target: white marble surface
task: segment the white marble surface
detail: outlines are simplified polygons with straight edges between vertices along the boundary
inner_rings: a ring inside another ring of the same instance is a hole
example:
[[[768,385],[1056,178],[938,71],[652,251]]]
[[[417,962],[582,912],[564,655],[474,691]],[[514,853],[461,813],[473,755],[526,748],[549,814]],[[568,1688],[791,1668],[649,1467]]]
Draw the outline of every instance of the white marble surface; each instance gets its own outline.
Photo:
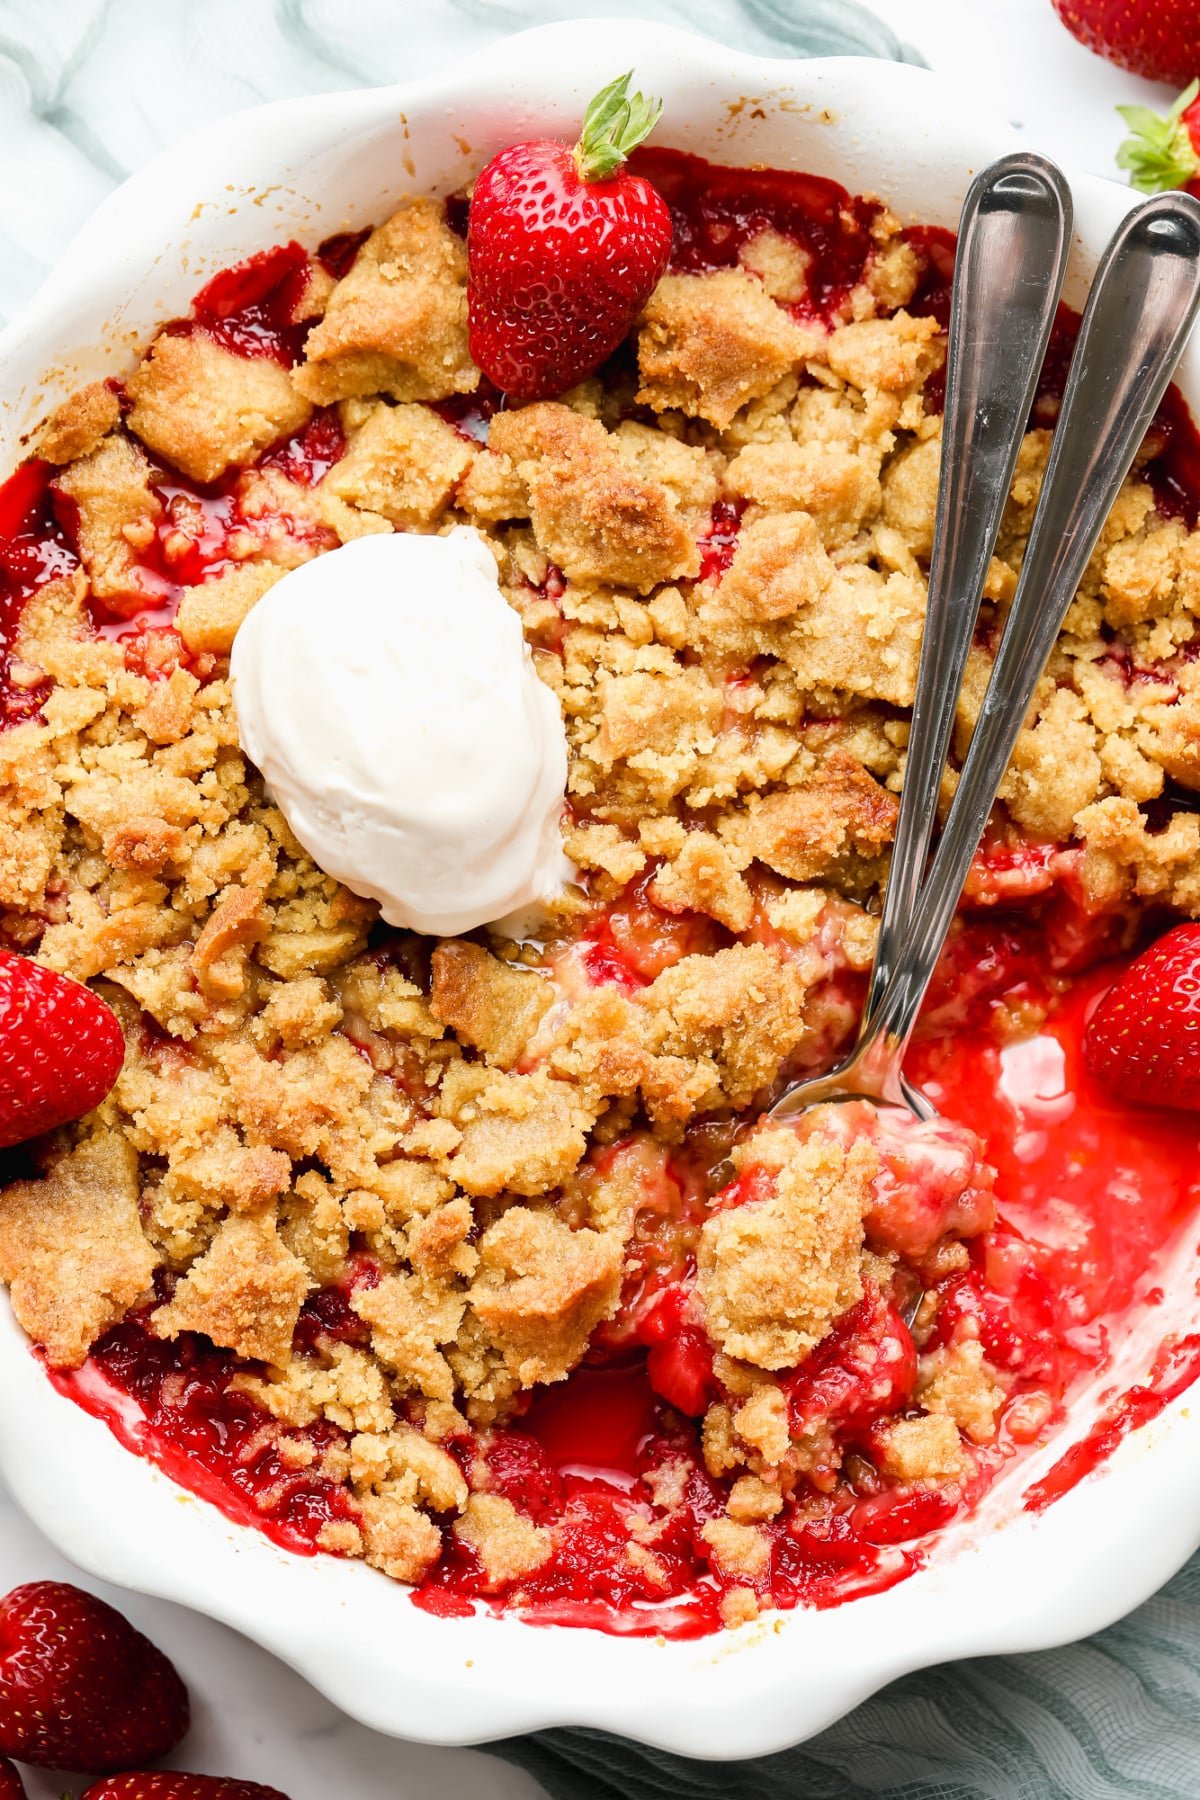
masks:
[[[766,52],[778,47],[779,22],[802,11],[804,0],[608,0],[585,6],[565,0],[203,0],[0,0],[0,320],[24,303],[67,238],[114,183],[184,129],[230,110],[287,94],[394,80],[435,66],[459,48],[547,18],[626,13],[665,17]],[[110,1595],[179,1662],[193,1691],[198,1716],[181,1765],[270,1782],[297,1800],[528,1800],[540,1791],[528,1777],[477,1753],[429,1749],[382,1738],[346,1720],[282,1665],[218,1626],[163,1604]],[[1110,175],[1121,128],[1112,108],[1123,99],[1158,100],[1164,92],[1112,70],[1070,41],[1045,0],[871,0],[872,9],[904,42],[1025,128],[1030,144],[1075,165]],[[71,1574],[60,1558],[0,1494],[0,1592],[24,1580]],[[33,1778],[30,1796],[43,1800],[62,1794],[62,1781]]]

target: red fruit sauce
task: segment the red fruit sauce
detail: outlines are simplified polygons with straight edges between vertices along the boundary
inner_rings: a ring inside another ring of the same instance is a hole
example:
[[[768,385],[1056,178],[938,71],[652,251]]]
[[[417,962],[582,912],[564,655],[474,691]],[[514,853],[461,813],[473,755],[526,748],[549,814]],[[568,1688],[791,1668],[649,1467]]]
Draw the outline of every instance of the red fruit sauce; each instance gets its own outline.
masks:
[[[951,993],[946,981],[911,1056],[911,1071],[948,1118],[971,1124],[997,1172],[998,1222],[971,1243],[971,1268],[943,1280],[932,1345],[949,1336],[960,1318],[974,1318],[987,1355],[1012,1381],[996,1442],[975,1450],[976,1470],[960,1497],[898,1485],[842,1486],[823,1514],[772,1521],[769,1591],[776,1604],[826,1607],[894,1584],[923,1564],[938,1528],[972,1508],[1001,1468],[1059,1427],[1070,1392],[1107,1365],[1111,1338],[1131,1309],[1157,1303],[1163,1259],[1200,1206],[1200,1118],[1128,1108],[1087,1074],[1081,1039],[1090,1012],[1129,958],[1106,962],[1076,977],[1055,975],[1054,965],[1077,952],[1047,955],[1044,920],[1009,915],[998,932],[975,912],[960,935],[1000,946],[989,980]],[[598,1154],[644,1158],[645,1192],[621,1315],[597,1335],[587,1364],[501,1431],[449,1445],[467,1467],[484,1454],[493,1487],[538,1524],[555,1524],[553,1557],[519,1584],[519,1600],[490,1598],[532,1622],[586,1625],[629,1634],[702,1635],[716,1628],[725,1581],[712,1571],[701,1529],[724,1511],[724,1489],[703,1469],[698,1418],[714,1395],[709,1345],[682,1314],[695,1237],[712,1207],[718,1137],[669,1153],[637,1137]],[[266,1413],[229,1389],[234,1360],[198,1338],[162,1345],[132,1319],[108,1335],[79,1374],[53,1373],[55,1384],[183,1485],[296,1551],[313,1551],[322,1524],[354,1516],[344,1490],[308,1472],[282,1470]],[[795,1429],[825,1418],[847,1445],[869,1448],[873,1425],[907,1403],[916,1369],[912,1340],[896,1309],[871,1290],[784,1385]],[[1147,1382],[1126,1394],[1029,1494],[1029,1507],[1049,1505],[1200,1374],[1200,1335],[1165,1346]],[[473,1552],[453,1541],[413,1597],[426,1610],[459,1615],[482,1596],[486,1583]],[[627,1558],[629,1518],[665,1519],[652,1490],[667,1469],[679,1470],[685,1500],[654,1545],[655,1581]],[[311,1297],[297,1333],[297,1349],[311,1352],[321,1336],[360,1342],[363,1328],[340,1289]],[[1045,1024],[1027,1036],[1002,1042],[993,1027],[999,1009],[1014,997],[1051,1004]],[[962,1021],[952,1037],[936,1022],[955,1001]],[[882,1395],[873,1375],[886,1366],[890,1381]]]
[[[709,917],[692,911],[672,912],[657,905],[650,891],[654,877],[653,869],[630,886],[619,900],[607,907],[585,931],[582,941],[584,967],[593,984],[614,983],[627,993],[647,985],[669,967],[691,954],[711,953],[733,942],[731,934]]]
[[[173,470],[152,488],[163,507],[151,541],[140,550],[127,593],[102,600],[92,594],[88,603],[97,635],[125,644],[127,667],[154,679],[186,665],[203,679],[211,673],[211,658],[190,659],[171,625],[183,590],[224,573],[257,548],[286,536],[319,550],[332,547],[337,539],[306,519],[246,506],[246,471],[234,471],[208,487]],[[48,687],[16,684],[10,676],[13,648],[23,608],[36,591],[78,569],[78,517],[73,501],[54,487],[55,468],[32,458],[0,487],[0,729],[39,717]],[[310,256],[296,243],[260,253],[212,278],[196,296],[190,317],[166,328],[175,335],[200,330],[237,355],[269,358],[290,366],[298,360],[309,325],[292,317],[305,291],[311,268]],[[254,467],[278,471],[300,487],[314,486],[345,452],[345,440],[335,407],[319,408],[301,431],[267,451]],[[332,239],[318,255],[340,261],[346,248]]]
[[[794,1429],[825,1422],[847,1453],[842,1473],[769,1523],[770,1571],[757,1587],[777,1604],[825,1607],[895,1584],[923,1563],[938,1528],[972,1507],[1000,1469],[1058,1428],[1073,1390],[1107,1366],[1111,1338],[1131,1310],[1158,1303],[1163,1261],[1200,1204],[1200,1118],[1128,1108],[1088,1076],[1080,1049],[1087,1015],[1131,953],[1125,921],[1086,919],[1073,896],[1073,853],[1048,846],[994,844],[976,860],[964,913],[934,981],[909,1069],[947,1117],[971,1126],[996,1172],[997,1222],[971,1242],[970,1265],[939,1280],[932,1345],[967,1320],[1011,1383],[995,1443],[973,1450],[974,1472],[958,1498],[882,1480],[869,1462],[874,1430],[911,1398],[917,1363],[911,1330],[890,1299],[870,1288],[803,1365],[782,1378]],[[717,1627],[726,1581],[713,1566],[702,1527],[724,1513],[726,1486],[708,1476],[699,1449],[699,1419],[718,1391],[709,1344],[685,1308],[699,1230],[713,1209],[764,1197],[755,1170],[731,1184],[728,1152],[752,1120],[699,1122],[669,1151],[642,1131],[591,1155],[596,1169],[618,1157],[637,1159],[641,1191],[620,1314],[596,1333],[586,1364],[505,1427],[450,1444],[466,1469],[485,1459],[492,1488],[556,1536],[551,1559],[507,1594],[489,1597],[475,1554],[448,1536],[443,1557],[412,1597],[430,1612],[461,1616],[484,1598],[539,1623],[586,1624],[621,1633],[697,1636]],[[162,1344],[134,1317],[104,1337],[81,1372],[50,1374],[56,1385],[184,1486],[296,1552],[313,1553],[324,1526],[354,1517],[353,1499],[320,1471],[322,1452],[341,1447],[334,1427],[283,1432],[252,1399],[234,1389],[235,1359],[198,1338]],[[717,167],[677,152],[645,149],[633,161],[663,192],[676,224],[672,268],[693,273],[733,266],[746,242],[767,229],[795,239],[808,256],[808,291],[798,315],[832,318],[866,269],[879,205],[813,176]],[[171,622],[181,589],[232,567],[243,538],[282,532],[323,548],[306,521],[245,511],[244,475],[204,488],[170,472],[158,490],[165,512],[123,609],[92,604],[97,632],[124,640],[131,668],[164,673],[183,657]],[[11,650],[23,605],[44,584],[77,568],[74,520],[46,464],[30,461],[0,491],[0,726],[35,717],[46,692],[11,680]],[[209,281],[176,331],[205,331],[234,353],[294,363],[302,349],[309,256],[293,243],[264,252]],[[636,991],[684,956],[735,941],[710,919],[657,904],[652,870],[592,921],[570,956],[584,981]],[[1031,1509],[1050,1504],[1200,1374],[1200,1336],[1166,1342],[1145,1383],[1125,1394],[1027,1495]],[[1174,389],[1161,407],[1147,469],[1163,511],[1195,521],[1200,505],[1200,437]],[[364,1262],[344,1286],[311,1295],[297,1328],[297,1353],[319,1355],[322,1343],[365,1341],[350,1295],[378,1274]],[[302,487],[317,482],[345,450],[336,412],[326,410],[259,461]],[[922,264],[912,310],[946,321],[955,241],[944,232],[919,227],[906,234]],[[1077,320],[1061,313],[1033,420],[1053,425]],[[740,509],[719,502],[702,541],[702,578],[718,580],[735,551]],[[437,407],[461,433],[483,441],[499,398],[487,390]],[[364,233],[327,240],[316,259],[336,279],[347,273]],[[654,1525],[653,1568],[628,1556],[630,1519]],[[861,983],[843,971],[836,1028],[848,1030]],[[1014,1037],[1011,1020],[1038,1010],[1044,1022]]]
[[[199,328],[231,352],[250,357],[263,357],[291,367],[301,360],[308,326],[298,315],[307,289],[310,266],[309,254],[295,241],[255,254],[241,264],[219,272],[194,296],[191,318],[182,329]]]
[[[669,267],[673,272],[700,273],[737,265],[742,248],[766,230],[797,242],[807,254],[806,296],[793,310],[806,317],[829,317],[861,278],[873,249],[871,225],[884,209],[878,200],[852,196],[835,182],[807,174],[720,166],[674,150],[644,147],[631,158],[630,168],[656,185],[671,210],[674,238]]]
[[[937,1528],[971,1509],[1002,1467],[1060,1426],[1069,1394],[1108,1363],[1111,1336],[1132,1308],[1157,1304],[1162,1261],[1200,1205],[1200,1118],[1127,1107],[1087,1075],[1081,1039],[1090,1011],[1129,959],[1108,961],[1075,978],[1056,975],[1054,964],[1075,960],[1079,947],[1063,933],[1060,953],[1046,954],[1045,923],[1010,916],[999,933],[975,913],[961,936],[999,945],[990,978],[957,992],[962,1024],[949,1039],[936,1021],[952,999],[945,983],[911,1056],[911,1072],[948,1117],[972,1126],[997,1172],[998,1222],[973,1242],[970,1269],[943,1280],[933,1346],[966,1314],[976,1319],[987,1356],[1012,1380],[996,1443],[975,1449],[976,1471],[960,1498],[900,1485],[838,1498],[826,1516],[799,1525],[773,1522],[770,1591],[777,1604],[826,1606],[894,1584],[922,1564]],[[721,1510],[721,1492],[704,1471],[692,1417],[707,1401],[703,1360],[689,1344],[657,1384],[655,1362],[679,1312],[669,1274],[657,1306],[626,1292],[649,1363],[585,1369],[535,1404],[514,1430],[504,1477],[492,1483],[532,1517],[565,1518],[568,1525],[552,1560],[520,1584],[522,1616],[535,1622],[590,1624],[613,1630],[687,1636],[715,1628],[722,1585],[705,1559],[701,1527]],[[870,1293],[784,1385],[796,1427],[823,1416],[849,1440],[869,1444],[872,1423],[906,1401],[916,1372],[911,1338],[895,1310]],[[1200,1376],[1200,1335],[1165,1346],[1148,1382],[1115,1403],[1096,1429],[1032,1490],[1027,1505],[1043,1507],[1096,1466],[1121,1439]],[[687,1466],[684,1510],[673,1517],[668,1562],[676,1586],[667,1596],[629,1571],[620,1522],[634,1506],[654,1516],[647,1475],[678,1458]],[[459,1610],[483,1586],[472,1556],[455,1546],[422,1585],[417,1602],[438,1611]],[[1041,1028],[1005,1042],[992,1027],[1001,1005],[1037,995],[1051,1009]],[[676,1217],[697,1230],[709,1208],[674,1168]],[[877,1338],[893,1385],[883,1402],[872,1382],[869,1347]],[[654,1385],[666,1390],[677,1411],[668,1413]]]
[[[281,1434],[264,1409],[229,1387],[240,1366],[232,1355],[193,1335],[168,1343],[157,1339],[134,1317],[107,1333],[80,1371],[47,1370],[54,1387],[107,1424],[126,1449],[148,1458],[183,1487],[209,1501],[236,1523],[257,1527],[280,1546],[299,1554],[314,1554],[322,1528],[357,1516],[349,1491],[300,1459],[345,1442],[344,1435],[327,1423]],[[298,1456],[280,1455],[279,1438],[298,1449]]]

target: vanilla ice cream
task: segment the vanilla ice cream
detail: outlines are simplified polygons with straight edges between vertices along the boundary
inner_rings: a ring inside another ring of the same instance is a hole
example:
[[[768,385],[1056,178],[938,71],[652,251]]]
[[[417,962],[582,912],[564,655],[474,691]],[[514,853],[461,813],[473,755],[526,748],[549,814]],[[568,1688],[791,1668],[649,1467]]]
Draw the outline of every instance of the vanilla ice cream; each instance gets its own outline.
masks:
[[[259,601],[236,634],[231,669],[240,740],[299,841],[321,868],[357,893],[378,901],[387,922],[426,933],[450,936],[495,921],[553,893],[569,873],[558,830],[568,767],[560,704],[538,677],[518,619],[499,590],[495,560],[477,531],[461,527],[444,536],[371,534],[290,571]]]

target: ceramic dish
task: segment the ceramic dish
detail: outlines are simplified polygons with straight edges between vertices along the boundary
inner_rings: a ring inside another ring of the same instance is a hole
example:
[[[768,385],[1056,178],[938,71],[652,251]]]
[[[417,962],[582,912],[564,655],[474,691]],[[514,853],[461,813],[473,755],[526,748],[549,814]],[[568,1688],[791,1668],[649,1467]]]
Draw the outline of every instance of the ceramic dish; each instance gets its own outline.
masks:
[[[911,1669],[963,1656],[1042,1648],[1097,1630],[1149,1595],[1200,1543],[1200,1418],[1186,1395],[1125,1441],[1104,1468],[1039,1517],[1022,1511],[1022,1493],[1093,1421],[1101,1395],[1085,1392],[1055,1440],[1001,1479],[973,1518],[947,1531],[924,1569],[891,1591],[835,1608],[769,1617],[717,1639],[667,1642],[530,1626],[513,1617],[435,1618],[411,1605],[403,1589],[357,1564],[292,1557],[179,1489],[52,1388],[4,1302],[0,1302],[0,1470],[19,1501],[63,1551],[96,1576],[189,1605],[230,1623],[283,1658],[350,1714],[381,1731],[439,1743],[466,1743],[557,1724],[604,1728],[695,1756],[728,1758],[772,1751],[816,1732],[884,1683]],[[47,411],[83,382],[113,371],[216,270],[292,234],[310,243],[383,217],[406,195],[459,189],[500,145],[538,131],[570,135],[597,74],[615,54],[667,103],[663,141],[721,162],[807,170],[884,197],[903,220],[953,227],[972,174],[1015,142],[1013,133],[922,70],[871,61],[769,62],[649,24],[592,22],[550,27],[511,39],[429,82],[262,107],[187,138],[124,186],[99,210],[25,313],[0,339],[4,465]],[[1130,1329],[1102,1380],[1108,1395],[1143,1379],[1164,1336],[1196,1325],[1195,1261],[1190,1237],[1163,1278],[1164,1303]],[[1079,305],[1089,273],[1130,197],[1115,185],[1083,177],[1074,182],[1078,241],[1066,299]],[[1200,410],[1200,348],[1192,349],[1179,375],[1184,394]]]

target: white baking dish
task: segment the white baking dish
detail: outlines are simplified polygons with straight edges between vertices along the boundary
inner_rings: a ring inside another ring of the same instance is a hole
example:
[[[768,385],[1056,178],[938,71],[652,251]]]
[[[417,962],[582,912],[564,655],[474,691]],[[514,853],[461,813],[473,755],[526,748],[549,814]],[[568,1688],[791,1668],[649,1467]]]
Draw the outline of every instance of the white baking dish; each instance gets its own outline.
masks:
[[[98,1577],[187,1604],[228,1622],[284,1658],[350,1714],[387,1733],[456,1744],[557,1724],[602,1727],[696,1756],[730,1758],[774,1750],[819,1730],[882,1684],[913,1668],[962,1656],[1045,1647],[1094,1631],[1149,1595],[1200,1543],[1200,1415],[1187,1396],[1126,1442],[1103,1470],[1037,1519],[1020,1511],[1022,1489],[1086,1428],[1097,1402],[1085,1396],[1057,1442],[997,1485],[974,1521],[947,1534],[927,1569],[889,1592],[829,1611],[790,1613],[715,1639],[673,1644],[526,1625],[513,1618],[436,1619],[412,1606],[404,1590],[358,1564],[291,1557],[184,1493],[54,1390],[0,1302],[0,1470],[16,1497],[64,1552]],[[110,196],[0,343],[3,468],[19,458],[23,438],[52,405],[84,380],[120,370],[158,322],[178,314],[212,271],[293,234],[312,246],[329,233],[383,219],[404,194],[457,189],[497,147],[535,130],[572,135],[584,103],[603,77],[633,64],[639,85],[666,98],[660,141],[726,162],[798,167],[883,196],[905,220],[953,226],[972,174],[1015,142],[1011,130],[981,114],[976,100],[911,67],[864,60],[770,62],[648,23],[591,21],[544,28],[503,42],[431,79],[407,86],[273,104],[219,123],[183,140]],[[1127,1335],[1104,1386],[1144,1375],[1164,1334],[1200,1324],[1191,1240],[1152,1318]],[[1080,303],[1088,273],[1130,197],[1116,185],[1081,177],[1074,182],[1078,241],[1067,298]],[[1191,351],[1180,374],[1184,391],[1200,406],[1200,352]]]

